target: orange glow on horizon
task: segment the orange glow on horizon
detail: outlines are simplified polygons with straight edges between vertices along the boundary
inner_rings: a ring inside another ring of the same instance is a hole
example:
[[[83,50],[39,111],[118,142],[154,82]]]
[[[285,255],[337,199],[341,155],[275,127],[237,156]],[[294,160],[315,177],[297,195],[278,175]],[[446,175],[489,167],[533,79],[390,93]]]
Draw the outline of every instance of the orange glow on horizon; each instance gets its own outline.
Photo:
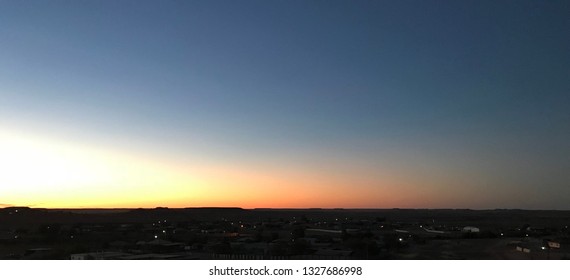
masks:
[[[215,162],[205,163],[190,159],[184,162],[178,162],[164,158],[127,154],[111,150],[19,133],[9,133],[5,131],[0,133],[0,166],[4,173],[0,178],[0,203],[7,205],[17,205],[48,208],[143,208],[166,207],[176,208],[193,207],[291,208],[362,208],[425,207],[431,202],[428,197],[436,197],[431,193],[422,193],[413,187],[419,183],[392,172],[366,172],[344,169],[322,171],[308,170],[304,167],[267,165],[263,166],[226,164]]]

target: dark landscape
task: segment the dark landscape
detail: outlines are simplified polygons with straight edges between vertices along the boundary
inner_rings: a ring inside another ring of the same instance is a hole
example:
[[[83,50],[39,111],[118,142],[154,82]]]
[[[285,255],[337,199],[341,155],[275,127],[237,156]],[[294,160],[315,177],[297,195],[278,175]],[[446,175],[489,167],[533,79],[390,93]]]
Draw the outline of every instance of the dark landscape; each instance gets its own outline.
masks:
[[[507,209],[485,210],[453,209],[245,209],[238,208],[130,209],[42,209],[23,207],[0,208],[0,259],[35,259],[88,260],[104,259],[121,260],[152,259],[239,259],[243,260],[350,259],[568,259],[570,255],[570,211],[511,210]]]

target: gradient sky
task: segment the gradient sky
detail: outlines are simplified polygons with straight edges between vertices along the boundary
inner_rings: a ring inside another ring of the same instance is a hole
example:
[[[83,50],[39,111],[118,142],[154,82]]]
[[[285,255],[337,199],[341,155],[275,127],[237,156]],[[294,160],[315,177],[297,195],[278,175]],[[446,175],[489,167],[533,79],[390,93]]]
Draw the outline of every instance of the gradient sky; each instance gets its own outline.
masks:
[[[154,207],[233,206],[246,207],[445,208],[499,208],[570,209],[570,1],[128,1],[25,1],[0,1],[0,205],[25,205],[37,207]]]

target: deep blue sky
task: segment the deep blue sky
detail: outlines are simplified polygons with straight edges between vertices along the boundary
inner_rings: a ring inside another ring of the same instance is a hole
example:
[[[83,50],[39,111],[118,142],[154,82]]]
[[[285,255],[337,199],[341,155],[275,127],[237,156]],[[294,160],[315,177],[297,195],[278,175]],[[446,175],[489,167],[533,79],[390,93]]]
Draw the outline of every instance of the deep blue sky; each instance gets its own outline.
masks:
[[[0,1],[0,125],[78,142],[182,160],[189,157],[231,165],[256,166],[268,163],[289,168],[343,171],[374,176],[376,169],[386,168],[414,179],[418,190],[446,194],[447,199],[420,207],[527,208],[568,208],[570,199],[570,2],[566,1]],[[476,201],[468,200],[475,193]]]

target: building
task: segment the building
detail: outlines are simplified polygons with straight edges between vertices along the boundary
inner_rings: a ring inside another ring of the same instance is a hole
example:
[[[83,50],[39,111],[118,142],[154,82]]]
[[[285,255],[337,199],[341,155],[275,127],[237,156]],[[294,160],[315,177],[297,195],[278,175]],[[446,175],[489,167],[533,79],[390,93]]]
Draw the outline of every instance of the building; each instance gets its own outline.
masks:
[[[462,232],[471,233],[479,233],[480,231],[480,229],[476,227],[468,226],[467,226],[462,229]]]
[[[116,260],[121,259],[127,256],[130,256],[131,254],[124,253],[118,252],[91,252],[89,253],[72,254],[70,258],[72,260]]]

